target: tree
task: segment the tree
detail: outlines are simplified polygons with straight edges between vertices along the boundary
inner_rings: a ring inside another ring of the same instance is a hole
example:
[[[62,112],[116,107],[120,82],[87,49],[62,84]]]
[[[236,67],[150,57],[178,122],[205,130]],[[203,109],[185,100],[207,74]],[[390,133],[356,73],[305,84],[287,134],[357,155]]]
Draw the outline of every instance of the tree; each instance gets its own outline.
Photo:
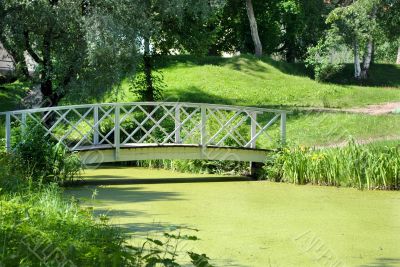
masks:
[[[132,27],[132,19],[125,16],[123,11],[134,6],[127,0],[115,1],[66,0],[68,1],[50,0],[24,1],[9,0],[3,0],[0,6],[0,12],[2,16],[0,32],[0,40],[12,54],[19,63],[23,62],[22,56],[25,51],[35,60],[38,65],[35,77],[40,84],[40,89],[43,95],[43,106],[55,106],[74,88],[80,97],[92,88],[111,88],[112,84],[124,75],[123,73],[133,68],[136,54],[135,42],[136,36],[134,31],[138,28]]]
[[[315,67],[313,68],[322,73],[326,78],[328,72],[330,77],[333,72],[339,70],[341,67],[331,67],[341,65],[344,62],[335,62],[335,53],[342,51],[346,49],[351,50],[353,54],[354,70],[354,77],[358,80],[364,80],[368,78],[369,74],[369,70],[373,59],[375,45],[382,41],[383,31],[382,23],[380,21],[383,12],[389,12],[385,5],[385,0],[354,0],[352,1],[340,1],[339,6],[334,9],[328,16],[326,21],[330,27],[324,38],[320,40],[319,44],[309,49],[309,56],[306,61]],[[325,59],[330,57],[330,61]],[[390,1],[399,1],[397,0],[387,0]],[[318,63],[322,61],[326,63]]]
[[[396,64],[400,64],[400,42],[399,40],[399,44],[397,56]]]
[[[295,62],[295,60],[303,60],[306,54],[307,49],[309,46],[316,45],[318,41],[324,33],[326,26],[324,22],[324,16],[326,16],[330,8],[325,4],[323,0],[281,0],[278,4],[280,22],[282,29],[282,33],[280,37],[280,47],[276,50],[281,53],[287,62]]]
[[[378,31],[377,14],[379,3],[380,0],[358,0],[345,7],[339,7],[332,11],[327,18],[327,22],[331,24],[333,27],[337,27],[345,42],[348,46],[353,47],[354,61],[354,76],[356,79],[363,80],[367,79],[373,52],[373,44]],[[361,56],[363,60],[361,63]]]
[[[209,21],[216,13],[223,3],[218,1],[184,0],[186,1],[176,0],[172,1],[168,0],[147,0],[142,2],[141,7],[142,13],[139,19],[142,23],[138,34],[143,41],[143,54],[142,63],[144,78],[139,74],[133,83],[132,89],[143,101],[151,101],[158,100],[161,96],[161,89],[156,87],[155,84],[162,84],[159,77],[154,72],[154,59],[157,55],[168,54],[176,52],[182,53],[201,54],[206,54],[213,39],[213,30],[207,26]]]
[[[386,38],[391,42],[395,43],[398,48],[397,51],[396,63],[400,65],[400,6],[400,0],[382,0],[378,14],[378,20],[381,28]]]
[[[260,56],[262,55],[262,45],[259,37],[256,19],[254,14],[253,3],[252,5],[252,0],[246,0],[246,5],[247,13],[249,21],[250,26],[251,34],[253,40],[255,52],[255,55],[259,57]]]

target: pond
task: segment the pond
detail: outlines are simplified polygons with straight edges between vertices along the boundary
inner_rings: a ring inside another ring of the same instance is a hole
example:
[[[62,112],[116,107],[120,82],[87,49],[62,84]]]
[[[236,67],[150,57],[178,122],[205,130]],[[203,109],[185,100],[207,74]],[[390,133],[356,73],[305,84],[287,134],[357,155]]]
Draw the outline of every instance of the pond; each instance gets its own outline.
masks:
[[[378,191],[361,191],[354,189],[317,186],[300,186],[262,181],[251,181],[246,178],[216,175],[184,174],[170,171],[127,167],[105,167],[85,171],[84,177],[89,181],[105,181],[114,184],[105,186],[88,185],[66,190],[66,194],[79,198],[84,205],[94,206],[96,212],[108,214],[112,223],[125,228],[132,236],[132,242],[138,244],[147,236],[155,236],[182,227],[198,229],[194,234],[201,240],[186,242],[181,249],[207,254],[217,266],[400,266],[400,192]],[[191,229],[183,230],[193,234]]]

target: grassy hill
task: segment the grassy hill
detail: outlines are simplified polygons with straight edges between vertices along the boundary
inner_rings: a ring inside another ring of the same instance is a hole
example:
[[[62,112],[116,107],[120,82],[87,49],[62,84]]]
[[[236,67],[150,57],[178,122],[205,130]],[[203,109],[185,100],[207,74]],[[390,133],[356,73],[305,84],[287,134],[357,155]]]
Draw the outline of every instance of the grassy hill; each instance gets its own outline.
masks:
[[[377,65],[373,67],[371,76],[376,78],[371,79],[370,83],[375,86],[366,87],[364,86],[337,84],[325,84],[317,82],[308,77],[307,70],[301,65],[274,61],[269,58],[257,59],[251,56],[244,56],[229,58],[212,57],[198,58],[187,56],[175,56],[158,60],[158,66],[162,71],[167,87],[165,94],[165,99],[195,102],[221,103],[230,104],[256,106],[309,107],[342,107],[363,106],[371,104],[400,100],[400,88],[400,69],[394,65],[390,68],[385,65]],[[122,83],[122,91],[126,92],[129,85],[129,78]],[[130,100],[135,100],[129,93],[125,96]],[[385,80],[385,75],[391,78]],[[343,75],[344,79],[349,77]]]

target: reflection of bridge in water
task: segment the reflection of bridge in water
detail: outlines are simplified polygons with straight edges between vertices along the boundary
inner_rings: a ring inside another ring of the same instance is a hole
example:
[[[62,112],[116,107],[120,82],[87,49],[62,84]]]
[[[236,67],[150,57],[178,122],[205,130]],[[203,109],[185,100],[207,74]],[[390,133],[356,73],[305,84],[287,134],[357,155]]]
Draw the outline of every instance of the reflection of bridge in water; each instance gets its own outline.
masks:
[[[0,113],[5,119],[6,143],[7,152],[12,150],[12,138],[16,130],[25,131],[34,127],[42,127],[45,133],[44,140],[53,139],[79,154],[85,164],[122,161],[153,159],[196,159],[264,162],[267,149],[261,149],[257,142],[262,135],[266,135],[274,142],[284,143],[286,138],[286,111],[260,108],[236,106],[171,102],[136,102],[132,103],[109,103],[65,106],[13,111]],[[267,132],[279,119],[280,123],[280,134],[274,138]]]

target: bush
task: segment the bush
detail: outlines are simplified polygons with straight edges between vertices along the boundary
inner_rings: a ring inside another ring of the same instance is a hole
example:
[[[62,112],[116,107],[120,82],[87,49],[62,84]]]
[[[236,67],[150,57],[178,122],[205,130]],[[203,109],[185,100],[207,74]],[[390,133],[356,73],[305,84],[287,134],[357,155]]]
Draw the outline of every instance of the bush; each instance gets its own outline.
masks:
[[[67,148],[62,143],[57,143],[49,136],[45,137],[46,131],[41,127],[35,124],[31,125],[28,124],[26,131],[20,131],[16,133],[16,137],[12,147],[14,162],[17,166],[23,166],[23,177],[30,178],[36,181],[48,182],[52,181],[57,182],[62,182],[73,179],[73,177],[79,173],[82,167],[81,161],[77,155],[69,152]]]
[[[341,44],[342,40],[338,39],[337,29],[333,29],[329,30],[326,36],[318,42],[315,46],[308,48],[306,61],[306,66],[313,69],[314,73],[315,80],[322,82],[327,81],[333,76],[339,72],[344,68],[344,64],[348,57],[348,52],[345,46]]]
[[[297,184],[304,184],[308,183],[322,185],[328,185],[356,187],[360,189],[400,189],[400,147],[361,146],[352,141],[348,146],[343,148],[327,149],[319,150],[302,147],[298,147],[291,149],[286,148],[267,160],[266,164],[264,168],[266,178],[271,180],[289,182]]]
[[[76,201],[68,201],[64,200],[57,185],[52,184],[42,188],[36,188],[34,192],[25,191],[12,195],[0,195],[0,250],[0,265],[9,266],[91,266],[123,266],[130,265],[132,258],[123,244],[125,237],[120,230],[111,226],[100,220],[96,220],[92,215],[91,210],[79,208]]]
[[[23,178],[24,166],[20,165],[20,161],[16,159],[14,155],[4,152],[0,152],[0,194],[1,190],[9,192],[14,192],[19,190],[19,188],[26,186],[27,180]]]

